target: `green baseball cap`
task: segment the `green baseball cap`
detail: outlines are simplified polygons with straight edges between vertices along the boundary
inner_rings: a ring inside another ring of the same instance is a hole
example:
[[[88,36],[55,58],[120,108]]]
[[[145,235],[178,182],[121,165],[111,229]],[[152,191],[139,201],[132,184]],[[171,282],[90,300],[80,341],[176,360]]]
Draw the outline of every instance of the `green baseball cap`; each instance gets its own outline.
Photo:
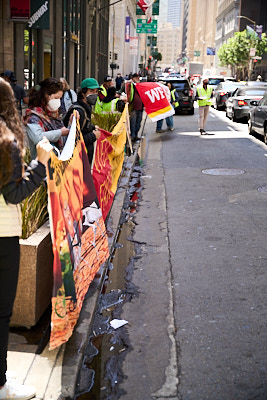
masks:
[[[100,88],[99,84],[97,80],[93,78],[87,78],[83,80],[81,84],[81,89],[87,88],[90,89],[98,89]]]

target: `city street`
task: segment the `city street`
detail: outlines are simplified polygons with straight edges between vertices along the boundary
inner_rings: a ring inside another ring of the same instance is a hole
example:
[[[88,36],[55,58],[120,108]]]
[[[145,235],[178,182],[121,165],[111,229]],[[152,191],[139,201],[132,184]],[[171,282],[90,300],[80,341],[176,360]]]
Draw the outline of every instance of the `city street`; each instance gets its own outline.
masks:
[[[122,382],[118,384],[121,394],[120,399],[127,400],[169,399],[176,400],[267,400],[266,363],[266,278],[264,274],[266,267],[267,148],[261,141],[248,135],[246,124],[231,122],[225,117],[225,113],[211,109],[205,129],[214,135],[200,136],[198,132],[198,108],[193,116],[185,115],[174,116],[174,132],[155,133],[155,123],[147,121],[144,132],[147,152],[142,180],[143,188],[133,239],[141,252],[135,261],[132,282],[139,293],[122,306],[121,318],[129,321],[125,328],[130,345],[130,351],[122,353]]]

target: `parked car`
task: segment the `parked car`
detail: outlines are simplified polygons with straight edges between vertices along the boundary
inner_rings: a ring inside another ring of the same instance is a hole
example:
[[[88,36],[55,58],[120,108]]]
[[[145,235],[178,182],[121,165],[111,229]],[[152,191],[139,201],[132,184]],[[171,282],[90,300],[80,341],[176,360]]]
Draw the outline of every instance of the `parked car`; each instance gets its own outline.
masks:
[[[257,101],[261,100],[263,96],[267,93],[267,86],[249,86],[245,85],[247,86],[242,86],[236,89],[231,97],[228,98],[226,102],[226,116],[235,121],[243,119],[248,119],[250,110],[253,106],[250,101]]]
[[[259,102],[255,101],[251,101],[251,105],[254,106],[250,111],[249,113],[248,126],[249,134],[252,134],[257,133],[263,136],[264,140],[264,143],[267,144],[267,94],[265,94],[265,95]]]
[[[179,97],[179,105],[176,109],[175,107],[175,111],[176,115],[179,111],[188,111],[189,114],[192,115],[194,114],[194,91],[188,78],[184,77],[185,78],[173,78],[169,77],[165,78],[164,83],[170,82],[176,90],[177,93]]]
[[[225,104],[228,97],[231,97],[236,88],[245,85],[239,82],[230,81],[226,81],[224,82],[220,82],[214,90],[213,103],[214,101],[214,108],[218,109],[219,110],[224,109],[226,108]]]
[[[248,81],[245,83],[249,86],[267,86],[267,82],[257,81]]]

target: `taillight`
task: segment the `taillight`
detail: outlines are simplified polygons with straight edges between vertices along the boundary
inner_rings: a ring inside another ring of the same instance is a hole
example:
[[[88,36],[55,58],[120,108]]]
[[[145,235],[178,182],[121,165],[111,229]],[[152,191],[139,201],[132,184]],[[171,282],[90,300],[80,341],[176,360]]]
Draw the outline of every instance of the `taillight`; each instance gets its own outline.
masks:
[[[226,92],[220,92],[220,96],[222,96],[226,95]]]
[[[194,91],[193,90],[189,90],[189,96],[193,96]]]
[[[243,100],[239,100],[238,103],[238,105],[243,105],[241,106],[245,105],[249,105],[248,104],[247,102]]]

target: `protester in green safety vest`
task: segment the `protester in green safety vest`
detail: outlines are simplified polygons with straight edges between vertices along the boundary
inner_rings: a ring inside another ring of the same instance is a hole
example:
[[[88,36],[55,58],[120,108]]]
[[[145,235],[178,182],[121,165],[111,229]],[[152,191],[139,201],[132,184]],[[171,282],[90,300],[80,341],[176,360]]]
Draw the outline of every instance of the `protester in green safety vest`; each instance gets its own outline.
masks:
[[[102,109],[101,114],[110,114],[119,113],[123,111],[127,99],[125,99],[125,101],[122,100],[118,97],[116,97],[116,89],[115,87],[112,87],[108,88],[106,97],[103,99],[102,104]]]
[[[204,130],[209,111],[210,105],[212,105],[213,90],[212,87],[208,87],[209,79],[210,78],[204,77],[202,79],[202,84],[197,87],[196,95],[195,99],[197,100],[199,108],[199,126],[200,134],[209,134]]]
[[[179,106],[178,97],[179,99],[179,97],[176,90],[171,82],[169,82],[164,86],[163,86],[166,93],[167,97],[171,104],[174,109]],[[173,115],[165,118],[168,130],[173,131],[174,129],[173,119]],[[164,131],[162,128],[164,119],[157,121],[156,132],[157,133],[163,133]],[[169,88],[166,91],[166,86]]]
[[[96,104],[94,110],[95,113],[101,113],[102,110],[103,100],[107,95],[107,92],[108,88],[113,87],[114,85],[112,78],[113,77],[107,76],[104,78],[104,82],[100,87],[100,88]]]

